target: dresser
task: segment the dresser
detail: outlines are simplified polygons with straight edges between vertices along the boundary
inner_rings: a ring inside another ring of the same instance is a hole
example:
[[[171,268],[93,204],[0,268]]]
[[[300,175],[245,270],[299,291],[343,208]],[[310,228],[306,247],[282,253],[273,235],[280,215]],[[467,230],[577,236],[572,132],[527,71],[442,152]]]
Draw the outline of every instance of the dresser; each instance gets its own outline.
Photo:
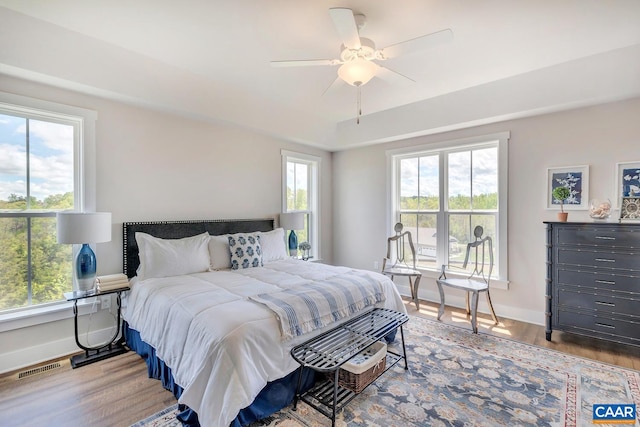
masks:
[[[633,345],[640,346],[640,223],[556,222],[545,222],[547,235],[546,308],[546,339],[550,341],[553,329]]]

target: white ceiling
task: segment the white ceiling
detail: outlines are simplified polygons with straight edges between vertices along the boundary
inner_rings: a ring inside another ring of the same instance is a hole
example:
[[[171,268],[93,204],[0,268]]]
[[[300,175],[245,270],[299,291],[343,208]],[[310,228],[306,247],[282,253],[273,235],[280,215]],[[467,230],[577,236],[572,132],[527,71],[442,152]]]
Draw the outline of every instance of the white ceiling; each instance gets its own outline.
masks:
[[[506,119],[640,96],[640,0],[341,0],[109,0],[0,0],[0,72],[75,90],[210,121],[232,123],[277,137],[335,150]],[[356,125],[356,88],[345,85],[322,95],[336,77],[337,67],[271,68],[270,60],[338,58],[340,42],[328,12],[329,7],[347,7],[368,17],[361,34],[382,47],[447,28],[453,30],[454,41],[431,49],[387,61],[384,65],[412,78],[416,83],[398,86],[375,78],[362,88],[363,119]]]

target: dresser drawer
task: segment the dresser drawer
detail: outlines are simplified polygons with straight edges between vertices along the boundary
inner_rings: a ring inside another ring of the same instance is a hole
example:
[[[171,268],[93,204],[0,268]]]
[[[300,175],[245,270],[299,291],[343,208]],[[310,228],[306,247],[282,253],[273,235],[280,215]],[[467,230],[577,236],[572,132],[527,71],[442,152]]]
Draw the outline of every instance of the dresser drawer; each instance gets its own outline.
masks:
[[[557,264],[564,264],[596,268],[609,269],[615,269],[640,272],[640,254],[631,252],[608,252],[584,249],[562,248],[557,248]]]
[[[620,294],[615,294],[605,291],[597,293],[587,292],[579,288],[571,287],[563,287],[558,289],[557,302],[559,307],[570,307],[591,310],[598,312],[604,315],[611,314],[617,314],[634,317],[640,322],[640,296]]]
[[[640,273],[628,272],[621,272],[585,271],[579,271],[561,267],[557,267],[557,285],[573,285],[596,289],[604,290],[630,292],[637,293],[640,297]],[[640,313],[640,306],[638,310]]]
[[[600,228],[596,227],[586,229],[574,227],[560,227],[557,231],[557,242],[561,245],[583,245],[596,246],[610,248],[640,248],[640,232],[631,230],[620,230],[604,227]]]
[[[559,329],[571,332],[576,332],[591,336],[600,336],[615,340],[616,337],[624,337],[624,341],[636,345],[640,345],[640,322],[587,314],[570,311],[559,310],[557,314],[557,325]]]

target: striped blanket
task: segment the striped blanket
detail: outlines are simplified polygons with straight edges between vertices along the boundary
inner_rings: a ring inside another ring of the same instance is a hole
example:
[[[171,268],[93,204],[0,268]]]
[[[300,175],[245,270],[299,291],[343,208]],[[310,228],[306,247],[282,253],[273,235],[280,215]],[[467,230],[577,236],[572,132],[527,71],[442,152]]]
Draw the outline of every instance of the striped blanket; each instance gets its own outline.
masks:
[[[259,294],[249,299],[264,304],[275,313],[280,323],[283,341],[324,327],[334,322],[355,314],[370,306],[385,301],[385,295],[382,284],[373,277],[357,271],[350,271],[343,275],[324,281],[314,281],[300,288],[288,289],[272,293]]]

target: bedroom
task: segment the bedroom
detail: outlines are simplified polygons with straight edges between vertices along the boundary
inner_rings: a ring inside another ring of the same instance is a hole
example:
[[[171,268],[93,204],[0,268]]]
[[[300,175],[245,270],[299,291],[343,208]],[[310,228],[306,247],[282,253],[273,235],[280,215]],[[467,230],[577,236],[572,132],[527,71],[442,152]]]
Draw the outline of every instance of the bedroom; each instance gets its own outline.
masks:
[[[281,212],[281,149],[320,157],[321,257],[327,262],[371,270],[384,254],[384,244],[393,224],[388,219],[387,150],[509,131],[509,290],[495,290],[492,295],[498,315],[543,325],[545,306],[545,235],[542,221],[554,219],[556,213],[545,209],[546,175],[548,167],[590,164],[591,196],[613,198],[615,163],[640,160],[636,153],[640,127],[639,39],[637,25],[622,49],[564,63],[569,79],[545,80],[545,74],[524,76],[509,82],[488,84],[458,95],[486,99],[498,121],[491,123],[487,117],[459,110],[461,127],[436,122],[441,130],[408,138],[412,132],[392,118],[382,122],[388,130],[404,136],[395,141],[362,117],[361,133],[380,132],[373,139],[385,142],[346,149],[325,149],[226,123],[225,119],[211,121],[199,120],[161,108],[148,108],[124,96],[111,97],[111,86],[82,93],[79,86],[90,85],[77,70],[49,70],[34,62],[34,55],[4,56],[15,51],[16,39],[25,41],[24,51],[42,49],[25,33],[27,28],[42,37],[63,36],[38,19],[21,15],[17,21],[13,9],[2,9],[2,31],[11,31],[11,38],[2,33],[0,91],[96,110],[96,209],[112,212],[114,227],[112,242],[98,244],[99,274],[121,272],[122,256],[119,226],[122,222],[144,220],[269,217]],[[0,371],[5,372],[75,351],[70,309],[66,319],[1,332]],[[526,85],[542,80],[532,87],[562,106],[557,111],[523,98],[504,96],[512,92],[524,96],[510,85]],[[343,101],[345,134],[355,132],[355,96],[349,91]],[[438,301],[434,281],[423,280],[420,291],[422,299]],[[637,16],[637,4],[622,2],[627,17]],[[586,210],[571,212],[572,220],[587,220]],[[243,105],[225,99],[221,103],[234,112]],[[545,113],[525,117],[514,114],[524,110]],[[603,28],[618,28],[618,21],[606,21]],[[570,96],[557,91],[564,85],[572,89]],[[301,120],[292,127],[314,127]],[[42,81],[45,72],[53,74],[53,79]],[[325,42],[332,53],[336,43]],[[452,303],[463,305],[461,297]],[[431,101],[437,106],[446,100]]]

